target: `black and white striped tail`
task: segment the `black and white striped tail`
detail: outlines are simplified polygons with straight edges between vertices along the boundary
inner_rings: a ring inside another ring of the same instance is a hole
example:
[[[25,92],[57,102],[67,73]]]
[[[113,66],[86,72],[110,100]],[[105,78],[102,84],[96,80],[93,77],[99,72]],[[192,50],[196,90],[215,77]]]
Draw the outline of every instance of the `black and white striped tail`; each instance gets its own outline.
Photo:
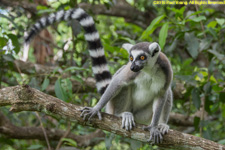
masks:
[[[80,22],[81,26],[84,28],[85,32],[85,38],[89,45],[89,51],[92,61],[93,68],[93,72],[95,76],[97,89],[98,89],[99,93],[103,94],[106,88],[110,82],[111,80],[111,75],[108,68],[107,63],[104,52],[104,49],[101,43],[98,31],[96,30],[95,25],[93,18],[86,13],[83,9],[79,8],[75,9],[71,9],[67,11],[62,10],[55,13],[49,15],[49,16],[41,18],[41,19],[32,26],[31,30],[28,35],[25,39],[26,44],[27,43],[39,32],[46,27],[55,23],[55,22],[59,22],[63,20],[66,21],[73,19],[74,19]]]

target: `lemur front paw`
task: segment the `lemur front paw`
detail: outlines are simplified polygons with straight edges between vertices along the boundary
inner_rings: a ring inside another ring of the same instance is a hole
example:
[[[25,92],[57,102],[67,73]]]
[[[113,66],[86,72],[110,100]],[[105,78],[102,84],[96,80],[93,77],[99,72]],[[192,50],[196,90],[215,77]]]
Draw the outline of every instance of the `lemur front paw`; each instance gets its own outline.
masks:
[[[163,135],[160,131],[158,126],[153,126],[149,125],[151,126],[143,127],[144,130],[146,130],[150,131],[150,139],[149,137],[148,142],[150,142],[152,144],[157,144],[162,143],[163,139]]]
[[[83,120],[87,119],[85,118],[89,116],[88,120],[89,120],[97,114],[97,115],[100,121],[101,120],[102,120],[101,112],[98,110],[94,108],[89,107],[85,107],[80,111],[82,112],[80,116],[81,118],[82,116]]]
[[[122,113],[122,128],[125,128],[127,130],[131,130],[133,126],[134,128],[135,125],[134,118],[132,113],[130,112],[126,112]]]

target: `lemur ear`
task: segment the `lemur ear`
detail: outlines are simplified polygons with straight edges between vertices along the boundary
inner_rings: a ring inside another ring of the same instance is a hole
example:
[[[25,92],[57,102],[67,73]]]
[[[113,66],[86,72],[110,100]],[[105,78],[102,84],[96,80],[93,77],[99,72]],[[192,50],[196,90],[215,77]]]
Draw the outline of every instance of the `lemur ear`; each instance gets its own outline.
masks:
[[[149,45],[149,50],[152,57],[157,53],[161,51],[161,49],[158,43],[155,42]]]
[[[133,45],[128,43],[124,43],[122,46],[123,49],[124,47],[125,51],[126,49],[129,54],[130,50],[133,46]]]

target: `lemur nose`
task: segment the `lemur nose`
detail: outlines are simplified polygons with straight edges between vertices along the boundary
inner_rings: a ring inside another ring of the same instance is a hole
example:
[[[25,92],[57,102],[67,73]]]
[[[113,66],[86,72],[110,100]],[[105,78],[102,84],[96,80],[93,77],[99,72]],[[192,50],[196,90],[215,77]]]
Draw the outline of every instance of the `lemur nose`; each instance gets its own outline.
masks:
[[[131,65],[130,69],[133,71],[135,67],[134,65]]]
[[[130,71],[137,72],[140,70],[140,67],[134,64],[132,64],[130,68],[132,70]]]

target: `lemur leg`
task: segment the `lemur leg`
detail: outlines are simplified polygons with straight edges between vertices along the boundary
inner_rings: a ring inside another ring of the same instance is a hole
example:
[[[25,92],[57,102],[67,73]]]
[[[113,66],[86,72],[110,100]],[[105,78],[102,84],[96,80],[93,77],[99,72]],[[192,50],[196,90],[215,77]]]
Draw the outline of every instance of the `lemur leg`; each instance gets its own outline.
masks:
[[[132,113],[130,112],[124,112],[122,113],[117,116],[122,117],[122,128],[125,128],[127,130],[131,130],[133,126],[134,127],[135,126],[134,117]],[[114,109],[115,107],[111,101],[110,100],[107,104],[106,109],[106,113],[113,114],[115,114],[115,109]]]
[[[173,100],[172,91],[170,87],[168,90],[168,92],[166,102],[165,102],[163,110],[161,114],[158,127],[162,135],[166,134],[167,132],[168,134],[169,126],[167,124],[169,117],[170,112],[172,108]]]
[[[153,115],[152,120],[150,125],[146,127],[144,127],[144,130],[149,130],[150,132],[150,137],[148,141],[152,143],[153,144],[161,143],[163,139],[163,135],[160,131],[159,124],[160,117],[163,111],[162,110],[164,109],[164,105],[167,99],[167,92],[165,92],[160,98],[156,98],[153,103]]]
[[[134,127],[135,126],[134,117],[132,113],[130,112],[126,112],[128,111],[121,113],[117,116],[122,117],[122,128],[125,128],[127,130],[131,130],[133,126]],[[106,106],[106,113],[113,114],[115,114],[115,106],[114,106],[112,101],[109,101]]]
[[[125,128],[126,130],[130,130],[134,127],[135,127],[134,115],[133,114],[131,110],[132,108],[132,102],[130,94],[131,96],[131,88],[128,88],[127,90],[128,94],[127,92],[126,103],[126,105],[124,105],[124,108],[121,114],[120,115],[122,118],[122,128]]]
[[[120,92],[120,95],[116,96],[111,100],[107,103],[106,110],[107,113],[113,114],[117,116],[122,118],[122,126],[120,127],[127,129],[125,130],[130,130],[135,126],[134,117],[131,111],[132,105],[132,101],[130,96],[131,90],[131,88],[127,87],[123,87]]]

